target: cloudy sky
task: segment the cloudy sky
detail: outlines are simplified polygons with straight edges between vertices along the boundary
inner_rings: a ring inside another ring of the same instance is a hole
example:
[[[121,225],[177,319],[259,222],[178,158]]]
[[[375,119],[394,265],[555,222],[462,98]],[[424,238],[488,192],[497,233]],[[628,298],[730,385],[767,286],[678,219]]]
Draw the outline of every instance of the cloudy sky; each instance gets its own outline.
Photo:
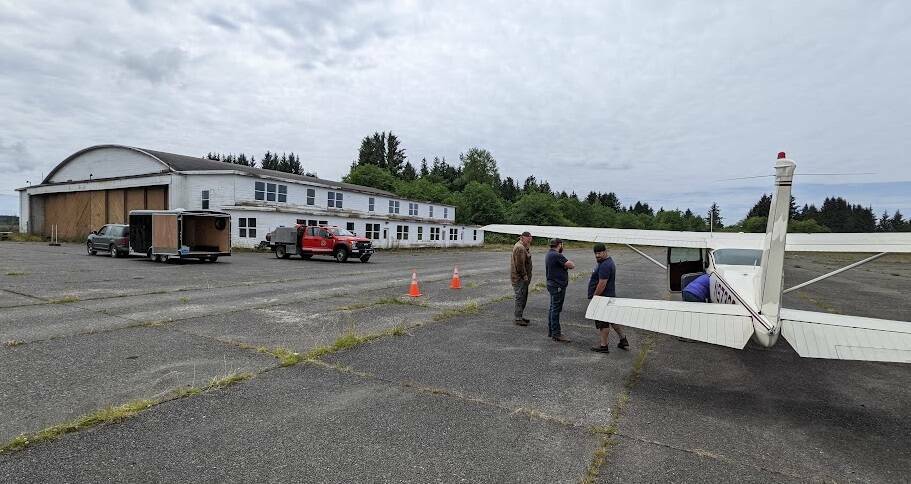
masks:
[[[911,61],[911,1],[718,1],[400,2],[159,2],[150,0],[74,2],[0,0],[0,214],[19,211],[14,188],[38,182],[55,164],[76,150],[99,143],[123,144],[192,155],[214,151],[262,154],[265,150],[298,152],[305,167],[328,179],[344,175],[362,138],[375,131],[392,130],[401,138],[411,161],[440,156],[452,161],[473,145],[492,151],[503,175],[522,180],[532,174],[562,191],[616,191],[624,201],[646,200],[656,206],[704,209],[716,199],[729,219],[738,218],[771,185],[771,179],[727,180],[770,173],[776,152],[785,151],[798,162],[798,173],[874,173],[849,177],[806,176],[797,183],[799,202],[819,202],[826,194],[844,194],[877,210],[911,210]]]

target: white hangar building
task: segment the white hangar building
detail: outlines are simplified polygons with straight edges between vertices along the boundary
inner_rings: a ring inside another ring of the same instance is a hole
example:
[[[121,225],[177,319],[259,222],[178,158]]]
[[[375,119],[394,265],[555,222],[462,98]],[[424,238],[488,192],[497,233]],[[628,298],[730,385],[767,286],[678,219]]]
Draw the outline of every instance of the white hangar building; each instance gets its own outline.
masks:
[[[475,246],[483,244],[484,235],[480,227],[455,224],[455,206],[401,198],[390,192],[367,187],[182,155],[118,145],[98,145],[76,152],[58,164],[40,184],[18,189],[20,198],[20,231],[47,236],[55,224],[60,238],[80,238],[107,223],[125,223],[129,210],[148,209],[209,209],[229,212],[232,217],[232,240],[234,246],[253,247],[265,239],[265,235],[277,226],[292,226],[297,223],[336,225],[375,240],[374,247],[387,248],[417,246],[442,247]]]

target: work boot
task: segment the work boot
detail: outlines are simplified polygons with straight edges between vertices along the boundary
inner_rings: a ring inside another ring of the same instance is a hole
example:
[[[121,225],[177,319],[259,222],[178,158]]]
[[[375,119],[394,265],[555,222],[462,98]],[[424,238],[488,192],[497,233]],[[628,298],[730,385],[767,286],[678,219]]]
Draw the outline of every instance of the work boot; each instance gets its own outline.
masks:
[[[553,340],[558,342],[565,343],[569,343],[571,340],[562,335],[558,335],[552,337]]]
[[[590,348],[593,352],[605,353],[609,353],[609,346],[595,346]]]
[[[516,319],[515,321],[514,319],[514,324],[518,326],[528,326],[528,321],[523,319]]]
[[[629,344],[627,338],[623,337],[618,344],[618,348],[629,351],[628,350],[629,348]]]

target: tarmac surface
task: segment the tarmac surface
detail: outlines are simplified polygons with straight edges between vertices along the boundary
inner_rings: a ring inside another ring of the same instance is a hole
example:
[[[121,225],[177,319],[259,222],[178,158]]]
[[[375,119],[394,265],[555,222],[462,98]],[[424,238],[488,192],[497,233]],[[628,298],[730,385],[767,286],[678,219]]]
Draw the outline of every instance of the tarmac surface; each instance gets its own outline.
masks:
[[[526,315],[533,323],[525,328],[512,325],[512,291],[508,279],[508,248],[379,252],[370,262],[339,264],[325,258],[279,260],[267,253],[237,253],[216,263],[157,264],[142,258],[90,257],[81,245],[1,242],[0,253],[0,482],[157,481],[465,482],[794,481],[907,482],[911,471],[911,365],[800,359],[782,338],[774,348],[735,350],[627,329],[632,351],[590,352],[597,333],[584,317],[586,284],[594,258],[589,250],[567,250],[579,267],[570,285],[562,319],[569,345],[546,339],[547,294],[540,285],[531,292]],[[911,266],[907,258],[887,257],[786,296],[786,307],[911,321]],[[664,272],[630,250],[611,248],[618,268],[618,296],[667,300]],[[35,433],[97,411],[141,400],[153,402],[137,414],[37,442]],[[786,259],[786,287],[857,260],[860,256],[802,254]],[[543,281],[543,248],[534,246],[535,284]],[[417,271],[423,297],[405,297],[413,270]],[[463,290],[447,288],[455,265],[459,266]],[[33,441],[21,449],[4,443],[24,440]],[[228,386],[215,384],[233,376],[242,380]],[[661,248],[648,251],[661,260]]]

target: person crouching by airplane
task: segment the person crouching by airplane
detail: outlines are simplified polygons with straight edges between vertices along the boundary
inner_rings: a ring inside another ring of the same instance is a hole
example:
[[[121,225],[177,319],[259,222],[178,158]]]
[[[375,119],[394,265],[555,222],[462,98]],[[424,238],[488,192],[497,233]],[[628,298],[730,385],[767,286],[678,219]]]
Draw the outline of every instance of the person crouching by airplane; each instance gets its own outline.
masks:
[[[527,302],[529,285],[532,274],[532,261],[529,248],[532,241],[532,236],[527,230],[521,234],[518,242],[514,245],[511,260],[511,280],[514,290],[515,295],[514,324],[521,326],[528,326],[530,321],[524,317],[524,312]]]
[[[710,294],[710,276],[707,274],[702,274],[684,287],[681,293],[683,301],[692,302],[708,302]]]
[[[557,342],[566,343],[571,341],[562,334],[559,320],[565,297],[565,292],[569,281],[568,270],[576,268],[574,264],[563,255],[563,242],[558,237],[549,241],[550,249],[545,257],[546,286],[550,296],[550,303],[548,315],[548,336]]]
[[[596,263],[591,275],[588,288],[588,300],[595,296],[616,297],[615,283],[616,265],[608,254],[606,246],[600,242],[593,246]],[[603,321],[596,321],[595,325],[599,332],[599,345],[591,348],[594,352],[609,353],[609,335],[611,326],[620,338],[618,348],[628,350],[629,344],[622,327],[614,323]]]

